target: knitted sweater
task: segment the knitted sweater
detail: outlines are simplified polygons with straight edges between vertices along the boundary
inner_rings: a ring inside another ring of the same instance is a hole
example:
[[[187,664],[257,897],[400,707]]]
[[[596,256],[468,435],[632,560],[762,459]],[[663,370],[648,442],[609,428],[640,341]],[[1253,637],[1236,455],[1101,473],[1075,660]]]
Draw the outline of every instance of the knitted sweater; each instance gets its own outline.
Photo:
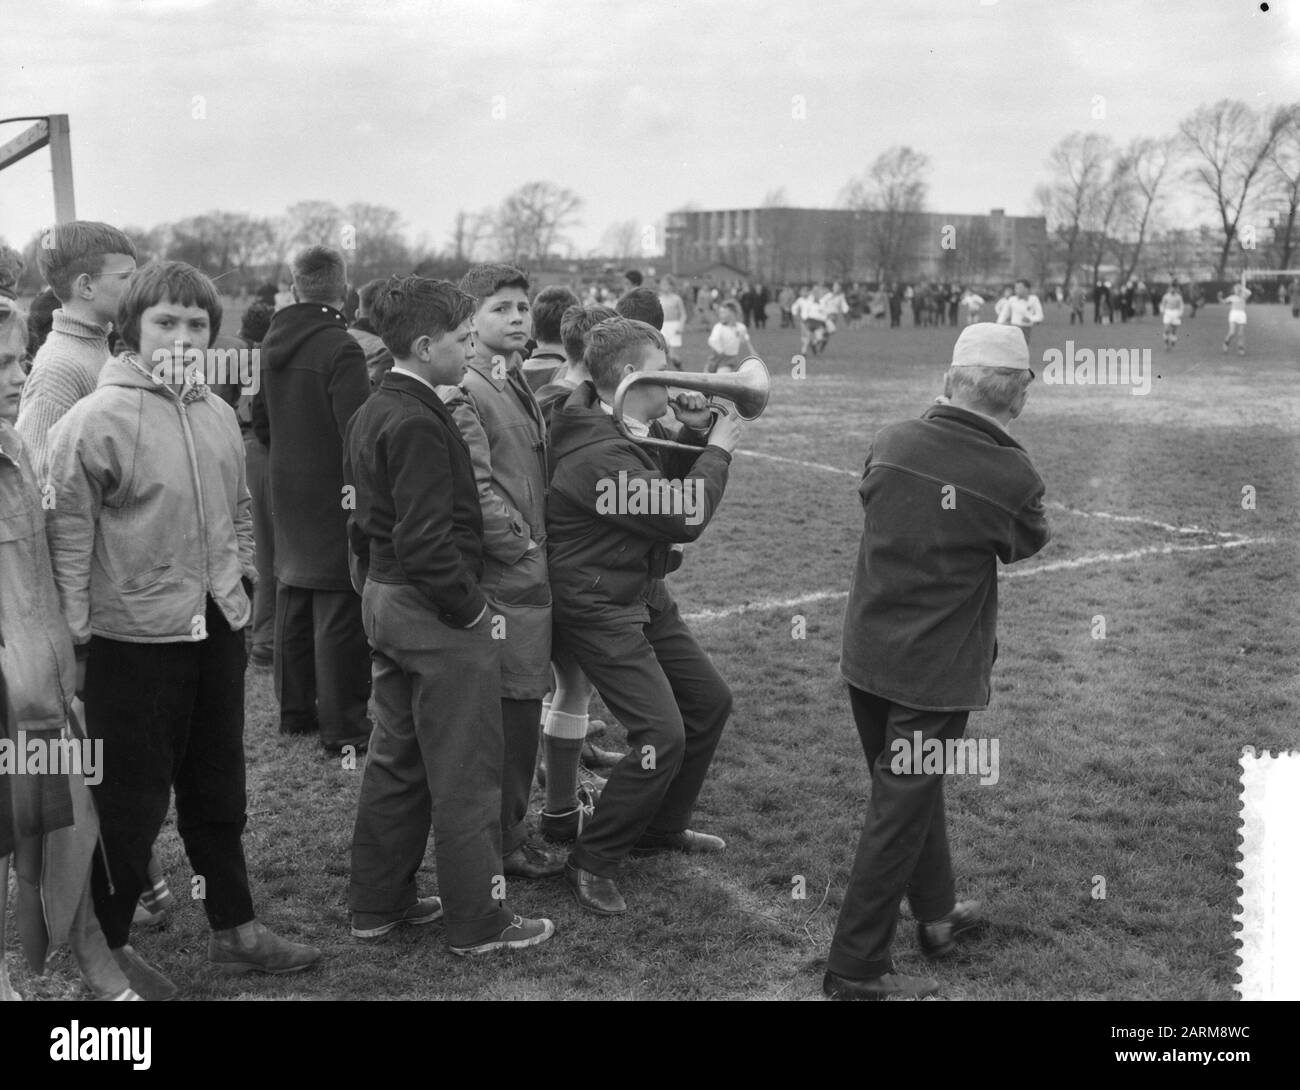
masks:
[[[52,331],[34,358],[30,374],[23,389],[16,429],[24,442],[37,481],[45,482],[50,428],[80,400],[96,390],[100,372],[109,355],[106,327],[78,319],[59,309],[54,312]]]

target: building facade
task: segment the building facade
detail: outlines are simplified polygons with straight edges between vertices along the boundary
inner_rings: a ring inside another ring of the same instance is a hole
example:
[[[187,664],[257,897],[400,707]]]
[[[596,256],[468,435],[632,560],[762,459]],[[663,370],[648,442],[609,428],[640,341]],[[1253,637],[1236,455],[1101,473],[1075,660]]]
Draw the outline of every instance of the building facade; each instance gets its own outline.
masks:
[[[776,208],[670,212],[665,231],[665,263],[673,274],[691,276],[713,263],[724,262],[745,269],[752,279],[772,284],[843,280],[958,280],[982,283],[999,283],[1020,275],[1033,276],[1047,250],[1045,218],[1008,216],[999,208],[986,215],[927,213],[895,214],[845,209]]]

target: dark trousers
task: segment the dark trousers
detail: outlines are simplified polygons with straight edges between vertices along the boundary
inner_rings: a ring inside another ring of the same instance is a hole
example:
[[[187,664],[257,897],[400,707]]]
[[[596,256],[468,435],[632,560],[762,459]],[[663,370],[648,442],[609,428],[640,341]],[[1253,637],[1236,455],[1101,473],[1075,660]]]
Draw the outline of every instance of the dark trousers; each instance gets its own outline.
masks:
[[[472,945],[493,938],[512,922],[504,901],[500,815],[502,752],[499,646],[491,637],[488,618],[469,630],[455,629],[438,620],[433,607],[415,587],[367,582],[362,599],[365,628],[372,645],[376,721],[364,770],[352,845],[349,902],[352,912],[384,914],[404,910],[418,899],[415,876],[423,861],[432,825],[439,890],[443,902],[446,940],[451,945]]]
[[[303,733],[319,729],[322,743],[329,746],[363,743],[369,736],[370,726],[365,713],[371,685],[369,649],[362,620],[360,598],[351,590],[334,592],[292,587],[282,583],[277,587],[274,672],[275,692],[280,705],[280,729],[287,733]]]
[[[924,741],[962,738],[969,712],[927,712],[906,707],[850,686],[849,693],[854,718],[871,774],[871,791],[866,816],[827,963],[827,970],[848,978],[873,978],[893,971],[890,950],[904,893],[917,921],[930,922],[947,914],[955,906],[954,885],[945,823],[942,774],[896,773],[890,768],[896,753],[895,742],[904,742],[911,753],[915,732],[920,732]]]
[[[500,703],[503,738],[501,809],[502,850],[507,855],[523,844],[527,838],[526,818],[536,766],[541,730],[541,700],[524,700],[503,698]]]
[[[269,479],[269,452],[251,433],[245,440],[246,468],[247,483],[252,500],[252,511],[258,580],[254,595],[252,633],[252,645],[254,649],[263,649],[269,654],[273,651],[276,604],[276,580],[274,574],[274,526],[272,518]]]
[[[676,833],[686,828],[732,705],[731,692],[690,632],[667,591],[661,589],[647,624],[555,626],[555,645],[572,655],[627,733],[630,751],[611,773],[590,822],[584,828],[570,855],[576,866],[609,878],[644,833]]]
[[[99,813],[104,852],[95,854],[92,888],[96,912],[111,949],[127,944],[135,905],[149,882],[146,875],[152,847],[165,819],[172,787],[175,791],[177,826],[199,888],[209,922],[214,931],[234,928],[255,918],[241,838],[246,819],[243,736],[245,654],[243,632],[233,632],[210,597],[206,608],[207,639],[192,643],[130,643],[93,636],[90,646],[84,696],[88,736],[103,740],[103,780],[92,788]]]

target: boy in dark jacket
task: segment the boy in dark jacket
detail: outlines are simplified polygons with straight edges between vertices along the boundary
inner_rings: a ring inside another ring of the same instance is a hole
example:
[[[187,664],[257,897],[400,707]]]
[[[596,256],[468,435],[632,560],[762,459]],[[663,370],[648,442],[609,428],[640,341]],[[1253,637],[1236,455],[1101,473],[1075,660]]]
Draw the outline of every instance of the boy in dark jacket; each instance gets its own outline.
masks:
[[[889,953],[902,896],[907,893],[925,955],[940,958],[955,950],[955,937],[981,922],[977,902],[956,902],[943,810],[943,774],[897,759],[915,746],[934,750],[962,738],[970,711],[986,708],[996,648],[997,566],[1033,556],[1050,538],[1043,506],[1044,486],[1022,447],[1005,429],[1023,408],[1033,374],[1024,338],[1014,326],[980,323],[966,327],[958,339],[946,383],[947,403],[931,406],[919,419],[886,427],[872,443],[859,491],[865,514],[864,531],[845,614],[841,668],[872,779],[870,805],[827,963],[824,991],[833,998],[862,999],[928,995],[939,989],[934,980],[896,974]]]
[[[742,426],[734,414],[722,414],[714,425],[702,394],[685,393],[675,411],[683,426],[683,440],[702,449],[662,457],[622,432],[611,417],[614,392],[625,375],[667,367],[666,345],[660,333],[644,323],[618,317],[601,322],[588,333],[585,360],[593,381],[581,385],[553,414],[552,455],[555,466],[547,515],[548,551],[554,599],[554,643],[560,653],[572,656],[626,729],[631,749],[611,774],[591,820],[579,834],[564,873],[581,907],[603,915],[627,910],[613,877],[628,853],[721,851],[723,840],[686,828],[731,706],[731,693],[690,633],[664,583],[673,544],[696,540],[719,505]],[[624,421],[631,435],[664,437],[656,420],[668,411],[667,390],[644,382],[627,392]]]
[[[365,768],[352,847],[351,910],[354,937],[375,938],[402,924],[427,924],[443,915],[443,900],[418,897],[415,884],[433,820],[437,874],[445,903],[446,939],[452,952],[462,956],[543,943],[554,931],[549,920],[526,920],[507,912],[505,906],[500,822],[502,756],[499,645],[480,583],[484,568],[483,521],[470,452],[435,387],[458,384],[472,355],[473,299],[447,282],[412,276],[386,283],[375,301],[375,319],[395,364],[348,428],[344,473],[357,504],[349,526],[352,551],[366,574],[361,598],[366,631],[372,647],[377,720]]]
[[[349,580],[342,472],[342,437],[350,416],[367,400],[369,386],[363,349],[349,333],[342,309],[346,288],[344,259],[338,251],[320,245],[304,250],[293,262],[295,303],[276,312],[262,344],[260,401],[265,410],[254,414],[256,436],[269,447],[269,478],[275,533],[275,576],[278,581],[275,630],[274,673],[282,733],[308,733],[318,729],[326,751],[340,752],[345,745],[364,747],[371,728],[365,714],[370,685],[368,650],[358,598]]]

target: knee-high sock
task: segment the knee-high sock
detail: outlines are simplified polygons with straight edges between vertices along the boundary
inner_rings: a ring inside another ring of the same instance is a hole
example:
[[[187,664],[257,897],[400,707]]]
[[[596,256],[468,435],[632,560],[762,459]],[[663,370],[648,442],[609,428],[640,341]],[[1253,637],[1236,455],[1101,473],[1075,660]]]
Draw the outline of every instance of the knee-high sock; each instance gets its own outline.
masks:
[[[543,745],[547,771],[546,784],[546,812],[561,813],[572,809],[577,803],[577,775],[582,746],[588,729],[589,717],[551,711],[548,715],[544,726]]]

